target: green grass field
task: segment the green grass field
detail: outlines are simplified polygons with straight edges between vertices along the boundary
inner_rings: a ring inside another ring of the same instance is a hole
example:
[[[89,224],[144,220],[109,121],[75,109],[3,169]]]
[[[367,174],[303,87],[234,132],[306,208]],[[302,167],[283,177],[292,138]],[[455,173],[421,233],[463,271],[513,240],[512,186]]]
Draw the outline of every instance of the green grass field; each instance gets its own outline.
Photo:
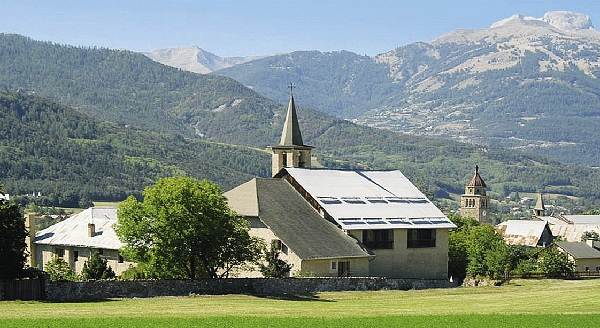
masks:
[[[0,302],[0,327],[237,327],[545,327],[600,327],[600,280],[563,281],[551,280],[518,280],[501,287],[467,288],[415,291],[339,292],[321,293],[311,297],[291,297],[286,299],[240,295],[179,297],[164,297],[148,299],[124,299],[89,302]]]

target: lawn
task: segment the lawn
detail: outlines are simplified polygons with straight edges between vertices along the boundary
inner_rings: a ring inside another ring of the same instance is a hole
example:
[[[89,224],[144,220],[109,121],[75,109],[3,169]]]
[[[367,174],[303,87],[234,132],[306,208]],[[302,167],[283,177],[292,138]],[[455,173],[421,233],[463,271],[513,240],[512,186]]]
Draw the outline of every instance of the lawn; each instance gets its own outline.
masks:
[[[600,326],[600,279],[594,280],[568,281],[546,280],[518,280],[501,287],[465,288],[413,291],[341,292],[321,293],[311,297],[292,297],[281,299],[243,295],[177,297],[164,297],[148,299],[124,299],[93,302],[0,302],[0,327],[160,327],[168,326],[187,327],[299,327],[440,327],[585,327]]]

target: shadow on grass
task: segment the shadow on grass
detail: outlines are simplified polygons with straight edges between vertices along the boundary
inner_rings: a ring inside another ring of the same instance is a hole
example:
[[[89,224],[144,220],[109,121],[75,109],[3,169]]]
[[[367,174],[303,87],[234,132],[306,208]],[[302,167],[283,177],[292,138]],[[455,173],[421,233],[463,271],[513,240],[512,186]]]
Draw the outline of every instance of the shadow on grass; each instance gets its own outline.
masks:
[[[274,295],[256,294],[246,294],[246,295],[255,297],[275,300],[298,301],[304,301],[327,302],[336,302],[333,300],[319,298],[316,294],[278,294]]]
[[[36,302],[43,303],[60,303],[67,304],[72,303],[70,304],[87,303],[96,303],[117,302],[123,299],[111,299],[108,298],[104,299],[97,299],[77,300],[40,300]]]

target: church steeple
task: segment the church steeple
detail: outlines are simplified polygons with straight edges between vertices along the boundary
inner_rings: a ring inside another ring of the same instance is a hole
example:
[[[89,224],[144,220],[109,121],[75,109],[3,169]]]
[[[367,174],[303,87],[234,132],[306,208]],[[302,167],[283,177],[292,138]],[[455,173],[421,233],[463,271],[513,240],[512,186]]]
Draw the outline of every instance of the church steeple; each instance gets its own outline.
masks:
[[[542,193],[538,193],[535,208],[534,206],[533,212],[534,216],[539,217],[545,216],[545,212],[546,208],[544,203]]]
[[[293,92],[293,86],[290,82],[290,95],[287,112],[283,127],[281,138],[279,144],[270,147],[272,154],[272,176],[274,176],[285,167],[306,168],[310,168],[311,164],[311,151],[313,147],[304,145],[298,121]]]
[[[299,126],[292,89],[293,85],[290,84],[290,95],[287,112],[279,145],[282,146],[303,146],[303,142],[301,132]]]

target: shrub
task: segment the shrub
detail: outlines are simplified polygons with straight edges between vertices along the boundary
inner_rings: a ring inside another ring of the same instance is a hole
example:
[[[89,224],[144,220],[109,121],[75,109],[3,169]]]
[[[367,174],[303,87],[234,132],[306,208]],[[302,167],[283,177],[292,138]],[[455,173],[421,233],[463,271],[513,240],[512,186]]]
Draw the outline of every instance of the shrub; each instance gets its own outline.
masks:
[[[120,280],[143,280],[151,278],[151,276],[143,264],[139,264],[135,266],[133,266],[133,265],[123,272],[121,274],[118,278]]]
[[[264,253],[264,260],[266,264],[261,263],[259,266],[260,270],[264,277],[275,278],[280,278],[289,277],[289,274],[293,266],[283,260],[279,258],[279,251],[274,247],[270,247],[272,248]]]
[[[70,268],[69,264],[59,257],[55,257],[53,260],[49,261],[46,265],[46,271],[48,275],[50,280],[55,281],[77,281],[77,276],[74,271]]]
[[[107,264],[107,260],[99,256],[96,252],[92,252],[92,254],[89,259],[85,263],[82,270],[81,275],[81,280],[94,280],[111,279],[115,277],[115,273]]]

